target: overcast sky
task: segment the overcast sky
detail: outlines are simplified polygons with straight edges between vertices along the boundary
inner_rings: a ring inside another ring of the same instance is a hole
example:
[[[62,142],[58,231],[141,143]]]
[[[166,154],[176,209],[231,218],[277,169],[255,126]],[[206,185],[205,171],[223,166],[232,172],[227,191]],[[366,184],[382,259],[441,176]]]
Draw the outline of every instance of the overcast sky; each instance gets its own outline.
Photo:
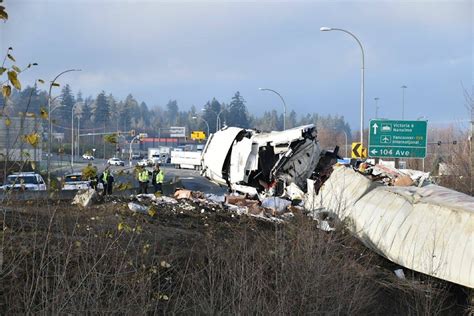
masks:
[[[282,112],[281,102],[274,94],[258,91],[259,87],[271,88],[281,93],[288,104],[288,111],[294,110],[300,115],[310,112],[344,115],[355,131],[359,128],[361,51],[356,41],[342,31],[320,32],[320,27],[327,26],[349,30],[359,38],[365,50],[365,87],[366,121],[375,115],[375,97],[379,98],[380,116],[400,120],[402,113],[402,85],[406,85],[405,94],[405,119],[416,119],[423,116],[434,122],[459,121],[468,119],[462,85],[471,90],[473,85],[473,1],[294,1],[288,2],[266,1],[191,1],[99,0],[91,1],[69,0],[4,0],[10,19],[0,25],[1,47],[4,52],[11,45],[20,65],[38,61],[39,66],[21,75],[23,85],[33,84],[35,78],[51,80],[61,71],[71,68],[81,68],[82,72],[65,74],[59,81],[62,85],[69,83],[75,92],[81,90],[84,95],[97,95],[102,89],[122,100],[130,92],[138,101],[144,101],[151,107],[166,104],[169,99],[176,99],[181,109],[188,109],[193,105],[200,108],[213,97],[228,103],[235,92],[240,90],[251,113],[258,114],[274,108]]]

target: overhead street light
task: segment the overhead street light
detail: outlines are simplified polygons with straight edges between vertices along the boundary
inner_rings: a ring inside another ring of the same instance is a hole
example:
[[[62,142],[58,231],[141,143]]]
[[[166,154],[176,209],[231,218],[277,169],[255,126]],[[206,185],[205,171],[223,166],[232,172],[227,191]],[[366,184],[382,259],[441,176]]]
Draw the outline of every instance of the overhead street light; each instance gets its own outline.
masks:
[[[216,123],[215,132],[217,132],[219,128],[219,119],[220,111],[219,114],[214,111],[210,109],[204,108],[200,109],[203,111],[209,111],[215,114],[216,116]]]
[[[48,190],[50,190],[51,186],[51,175],[50,171],[51,157],[51,143],[52,131],[51,110],[51,105],[52,101],[51,97],[52,87],[56,85],[56,80],[62,75],[68,72],[78,71],[82,71],[79,69],[70,69],[64,71],[60,73],[51,81],[49,89],[48,98],[48,123],[49,127],[48,134],[48,155],[47,163],[48,185]]]
[[[221,110],[218,114],[218,120],[219,128],[218,127],[219,131],[221,127],[220,128],[221,123],[220,116],[223,112],[231,109],[235,106],[237,105],[235,104],[228,107],[229,108],[223,107]],[[224,123],[226,123],[225,120]]]
[[[73,105],[71,112],[71,167],[75,166],[74,165],[74,111],[76,107],[77,106],[81,104],[78,102]],[[79,129],[78,127],[78,136],[79,134]],[[79,126],[79,121],[78,124]]]
[[[200,117],[194,116],[193,115],[192,119],[197,120],[197,119],[201,119],[206,124],[207,128],[207,139],[209,136],[210,130],[208,122],[203,118],[199,116]]]
[[[340,31],[345,33],[349,35],[355,39],[359,45],[361,50],[362,55],[361,74],[361,80],[360,111],[360,142],[363,146],[364,121],[364,79],[365,59],[364,55],[365,56],[363,47],[360,41],[354,34],[349,31],[342,29],[338,28],[326,27],[322,27],[321,26],[320,31]]]
[[[279,96],[283,103],[284,109],[283,127],[283,130],[286,130],[286,118],[287,108],[286,103],[283,97],[276,91],[271,89],[265,88],[259,88],[260,91],[269,91],[274,93]]]

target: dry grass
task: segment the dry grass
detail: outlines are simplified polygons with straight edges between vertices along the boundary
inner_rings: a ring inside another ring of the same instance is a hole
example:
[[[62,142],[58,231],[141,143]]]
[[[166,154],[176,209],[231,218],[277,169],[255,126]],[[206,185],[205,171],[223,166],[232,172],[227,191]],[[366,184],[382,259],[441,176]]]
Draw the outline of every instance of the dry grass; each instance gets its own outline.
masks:
[[[302,216],[285,225],[261,222],[246,217],[234,218],[227,214],[206,209],[203,215],[199,209],[176,214],[171,209],[161,209],[155,218],[141,215],[133,216],[118,203],[112,210],[109,203],[83,212],[64,203],[47,206],[39,201],[27,207],[13,206],[6,209],[4,220],[2,279],[4,299],[1,314],[38,313],[50,314],[69,313],[111,313],[138,314],[152,313],[209,314],[414,314],[436,315],[456,310],[446,284],[429,279],[429,283],[401,281],[392,276],[391,271],[381,267],[388,262],[371,252],[345,233],[325,233],[316,229],[314,223]]]

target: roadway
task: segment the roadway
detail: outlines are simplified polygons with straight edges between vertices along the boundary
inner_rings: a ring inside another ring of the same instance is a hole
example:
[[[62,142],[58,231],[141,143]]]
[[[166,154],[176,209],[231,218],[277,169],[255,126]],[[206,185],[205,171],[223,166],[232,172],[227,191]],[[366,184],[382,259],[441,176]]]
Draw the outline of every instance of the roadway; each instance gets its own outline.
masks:
[[[174,182],[180,182],[184,188],[195,191],[200,191],[204,193],[223,194],[226,192],[227,187],[221,187],[211,182],[207,179],[201,176],[199,171],[186,169],[175,169],[173,165],[169,164],[161,164],[160,166],[165,174],[165,182],[173,181]],[[57,161],[53,155],[51,164],[52,168],[52,172],[57,178],[73,172],[79,172],[90,163],[97,167],[99,174],[108,166],[105,159],[96,159],[91,161],[82,159],[74,162],[74,166],[72,169],[70,161],[58,160]],[[109,166],[109,167],[117,183],[131,183],[134,188],[138,188],[138,182],[133,173],[137,160],[132,160],[133,164],[131,168],[128,164],[128,161],[125,161],[125,166]],[[150,172],[154,169],[151,167],[147,167],[147,168]]]

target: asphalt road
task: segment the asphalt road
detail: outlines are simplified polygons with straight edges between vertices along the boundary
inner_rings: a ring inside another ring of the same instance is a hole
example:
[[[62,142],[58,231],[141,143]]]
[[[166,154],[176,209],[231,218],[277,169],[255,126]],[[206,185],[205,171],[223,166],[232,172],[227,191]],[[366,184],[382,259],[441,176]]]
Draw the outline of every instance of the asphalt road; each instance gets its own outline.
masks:
[[[180,181],[184,188],[195,191],[200,191],[204,193],[223,194],[226,192],[227,188],[216,185],[200,175],[199,171],[186,169],[175,169],[171,164],[162,164],[161,167],[165,174],[165,182],[172,180],[176,181]],[[82,160],[82,159],[74,163],[74,167],[72,169],[70,162],[60,161],[52,161],[52,169],[54,174],[59,177],[74,172],[81,172],[84,167],[91,163],[97,167],[99,174],[102,173],[107,166],[105,159],[96,159],[92,161]],[[132,167],[128,166],[128,161],[125,161],[125,166],[110,166],[109,168],[114,176],[117,183],[131,183],[133,187],[138,187],[138,181],[133,175],[134,168],[137,161],[135,159]],[[148,171],[152,171],[153,167],[147,167]]]

